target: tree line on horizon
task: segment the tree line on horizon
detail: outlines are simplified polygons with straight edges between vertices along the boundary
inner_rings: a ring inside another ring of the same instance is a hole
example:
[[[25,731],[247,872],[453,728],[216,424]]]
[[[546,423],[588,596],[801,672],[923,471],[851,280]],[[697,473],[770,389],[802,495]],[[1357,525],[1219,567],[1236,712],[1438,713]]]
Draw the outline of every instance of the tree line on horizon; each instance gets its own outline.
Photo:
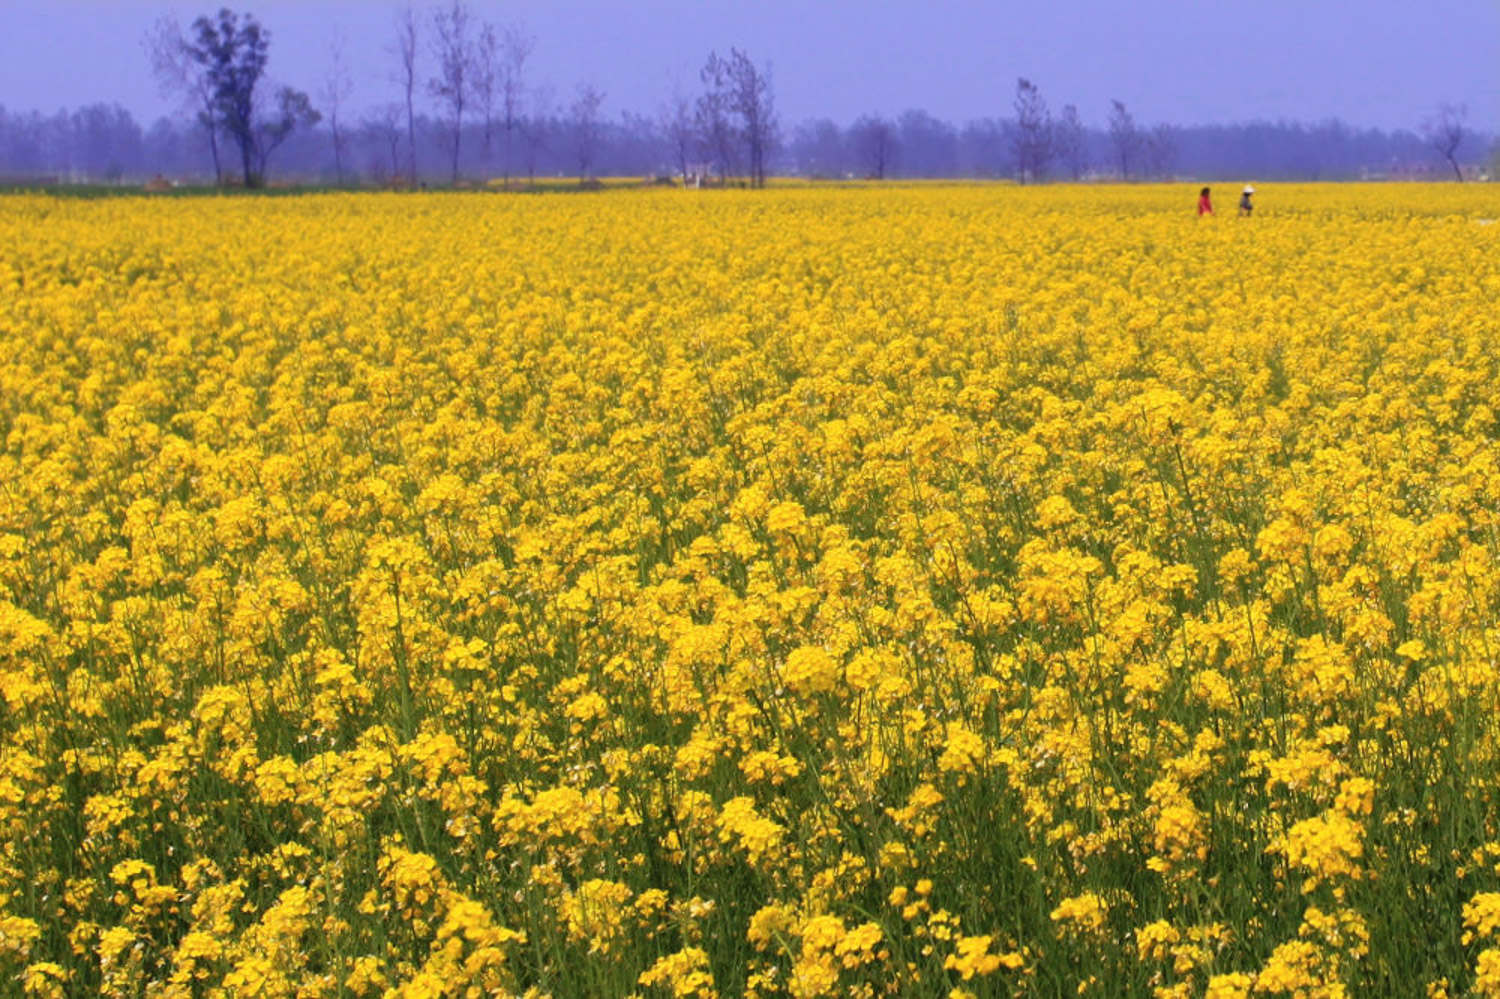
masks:
[[[159,18],[144,38],[149,67],[164,95],[178,101],[179,111],[144,128],[118,104],[97,103],[49,114],[0,110],[0,181],[133,182],[152,177],[259,187],[274,168],[288,181],[337,184],[410,185],[548,177],[649,176],[682,183],[763,185],[771,173],[828,178],[985,177],[1032,183],[1050,180],[1199,178],[1322,179],[1441,176],[1500,167],[1500,147],[1484,162],[1486,138],[1468,129],[1463,107],[1445,104],[1416,129],[1360,129],[1332,120],[1310,125],[1288,121],[1188,126],[1140,123],[1123,100],[1112,100],[1105,127],[1086,126],[1075,104],[1053,114],[1038,83],[1018,77],[1007,114],[954,124],[915,108],[892,117],[871,113],[845,124],[819,117],[784,127],[776,112],[771,69],[738,48],[708,53],[694,91],[678,85],[655,113],[605,112],[607,94],[587,80],[566,100],[529,77],[529,62],[537,41],[521,23],[497,24],[479,18],[464,0],[452,0],[421,12],[409,5],[397,9],[387,51],[392,100],[357,117],[352,113],[353,71],[339,36],[329,44],[326,72],[309,93],[267,77],[271,36],[254,15],[224,9],[197,17],[186,30],[172,17]]]

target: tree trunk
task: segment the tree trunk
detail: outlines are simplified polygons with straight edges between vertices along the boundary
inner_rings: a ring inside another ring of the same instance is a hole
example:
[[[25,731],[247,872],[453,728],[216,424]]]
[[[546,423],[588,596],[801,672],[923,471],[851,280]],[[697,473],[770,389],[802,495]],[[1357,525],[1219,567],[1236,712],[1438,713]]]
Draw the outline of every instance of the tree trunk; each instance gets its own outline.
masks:
[[[209,140],[214,170],[214,182],[215,186],[221,185],[223,176],[219,150],[217,142],[217,130],[211,126],[208,130]]]
[[[462,119],[459,117],[456,122],[454,130],[452,157],[452,183],[456,185],[459,178],[459,165],[461,142]]]
[[[411,188],[416,188],[417,180],[415,141],[414,114],[412,89],[409,84],[406,91],[408,158],[409,181]]]

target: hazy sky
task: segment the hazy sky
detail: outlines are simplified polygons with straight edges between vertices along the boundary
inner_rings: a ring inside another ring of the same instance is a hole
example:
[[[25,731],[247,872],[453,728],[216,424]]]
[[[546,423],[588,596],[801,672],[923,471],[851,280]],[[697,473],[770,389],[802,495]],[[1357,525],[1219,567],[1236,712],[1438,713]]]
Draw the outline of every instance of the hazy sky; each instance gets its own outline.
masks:
[[[502,23],[520,17],[538,39],[530,76],[563,105],[584,80],[606,90],[606,112],[656,110],[676,79],[691,87],[707,50],[737,45],[771,64],[779,111],[787,122],[822,114],[844,122],[866,111],[892,113],[918,106],[951,120],[1008,115],[1016,76],[1033,78],[1053,108],[1075,102],[1087,122],[1102,123],[1111,98],[1123,99],[1140,120],[1191,123],[1339,116],[1356,125],[1411,128],[1443,101],[1467,103],[1471,126],[1500,132],[1500,0],[1244,0],[1232,4],[1167,0],[1034,0],[1030,2],[827,0],[557,0],[507,4],[472,0],[477,15]],[[140,39],[157,15],[172,9],[184,23],[219,6],[110,0],[0,0],[0,105],[48,111],[98,100],[118,101],[146,122],[174,108],[154,88]],[[329,39],[342,31],[358,85],[353,103],[362,109],[395,99],[389,53],[395,3],[342,0],[247,0],[232,6],[254,12],[272,33],[270,76],[316,95],[326,68]]]

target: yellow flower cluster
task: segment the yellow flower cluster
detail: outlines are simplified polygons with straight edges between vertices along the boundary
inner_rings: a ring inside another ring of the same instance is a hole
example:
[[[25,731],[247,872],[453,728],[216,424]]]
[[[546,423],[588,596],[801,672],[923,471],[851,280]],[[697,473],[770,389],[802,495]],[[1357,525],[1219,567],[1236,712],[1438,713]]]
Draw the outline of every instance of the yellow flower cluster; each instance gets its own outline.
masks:
[[[632,191],[530,198],[416,194],[191,200],[0,198],[0,993],[136,997],[1109,995],[1188,996],[1500,995],[1500,229],[1500,186],[1269,186],[1256,219],[1194,219],[1191,192],[1155,187],[1021,189],[913,184],[739,192]]]

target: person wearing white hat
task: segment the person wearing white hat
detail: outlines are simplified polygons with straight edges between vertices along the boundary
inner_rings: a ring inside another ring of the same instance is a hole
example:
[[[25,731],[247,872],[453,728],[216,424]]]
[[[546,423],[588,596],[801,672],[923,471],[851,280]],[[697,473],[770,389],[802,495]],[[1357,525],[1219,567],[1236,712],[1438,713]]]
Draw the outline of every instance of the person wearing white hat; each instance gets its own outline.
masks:
[[[1240,216],[1247,216],[1251,215],[1253,209],[1252,200],[1252,196],[1255,192],[1253,186],[1247,184],[1243,189],[1241,198],[1238,205]]]

